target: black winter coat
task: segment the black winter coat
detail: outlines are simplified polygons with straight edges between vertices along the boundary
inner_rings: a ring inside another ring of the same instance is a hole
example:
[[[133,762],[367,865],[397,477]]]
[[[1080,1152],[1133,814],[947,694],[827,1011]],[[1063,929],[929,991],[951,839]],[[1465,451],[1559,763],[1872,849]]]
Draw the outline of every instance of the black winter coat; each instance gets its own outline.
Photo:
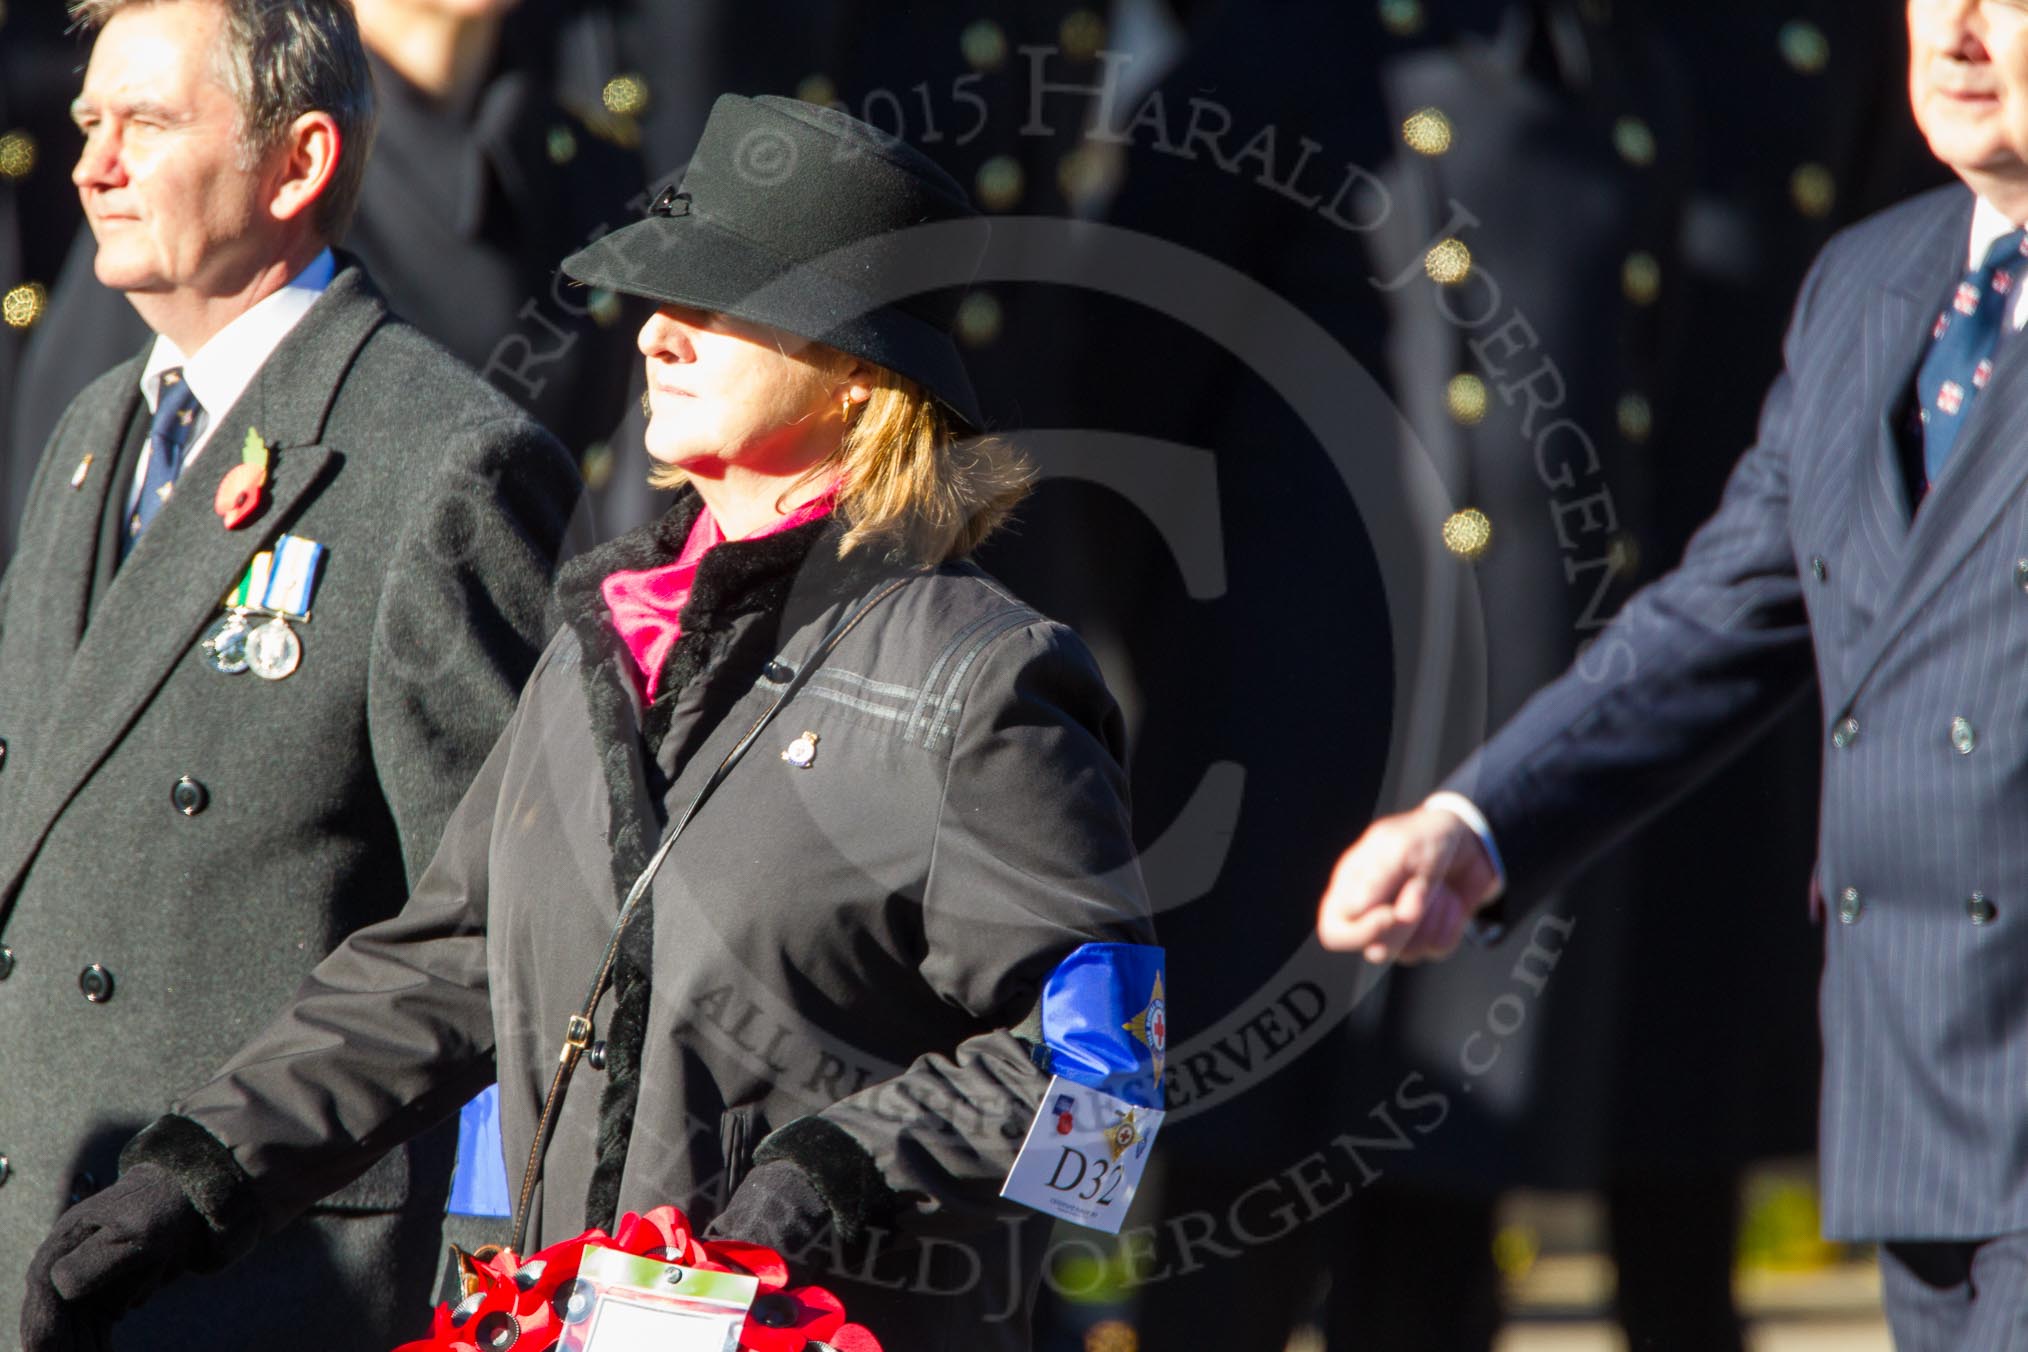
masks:
[[[837,560],[835,520],[719,547],[704,560],[656,701],[644,710],[598,589],[606,574],[672,559],[699,507],[688,493],[664,520],[567,565],[558,586],[566,623],[532,676],[514,719],[446,830],[444,845],[399,917],[348,939],[261,1036],[127,1152],[177,1167],[227,1238],[243,1241],[346,1180],[389,1145],[450,1112],[498,1072],[510,1177],[519,1178],[567,1019],[581,1003],[627,890],[666,826],[844,612],[901,578],[816,670],[706,803],[655,879],[651,912],[632,925],[596,1021],[603,1071],[584,1063],[569,1086],[532,1210],[530,1249],[663,1202],[787,1252],[896,1349],[1027,1347],[1027,1313],[1051,1223],[997,1197],[1048,1078],[1023,1027],[1053,966],[1085,941],[1148,942],[1151,927],[1130,839],[1117,710],[1083,644],[964,562],[913,575]],[[806,765],[783,755],[791,742],[815,739]]]

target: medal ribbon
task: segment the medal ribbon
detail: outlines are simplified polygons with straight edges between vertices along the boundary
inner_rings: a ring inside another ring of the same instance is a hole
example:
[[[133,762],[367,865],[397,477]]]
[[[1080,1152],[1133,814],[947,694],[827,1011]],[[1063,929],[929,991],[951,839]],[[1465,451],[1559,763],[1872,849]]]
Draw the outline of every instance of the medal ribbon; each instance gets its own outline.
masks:
[[[226,594],[223,604],[226,609],[245,609],[256,604],[254,597],[265,595],[272,567],[273,555],[271,551],[262,551],[254,556],[238,584]]]
[[[327,552],[324,546],[307,538],[284,534],[278,538],[271,568],[262,595],[261,605],[263,609],[299,620],[307,619],[322,560]]]

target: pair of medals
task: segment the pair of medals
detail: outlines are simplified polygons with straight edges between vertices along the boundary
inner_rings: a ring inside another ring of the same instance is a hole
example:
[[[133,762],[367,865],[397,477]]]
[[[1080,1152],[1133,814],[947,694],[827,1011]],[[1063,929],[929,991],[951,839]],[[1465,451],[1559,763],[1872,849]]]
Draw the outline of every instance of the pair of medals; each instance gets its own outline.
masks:
[[[283,615],[271,615],[259,624],[252,624],[248,617],[261,615],[258,611],[235,611],[214,625],[201,644],[213,669],[223,674],[234,675],[250,671],[263,679],[274,681],[284,679],[295,672],[301,664],[302,643]]]
[[[310,617],[310,604],[326,552],[325,547],[303,537],[282,535],[272,551],[263,551],[254,557],[241,581],[224,599],[225,616],[213,625],[200,644],[211,666],[225,676],[251,672],[264,680],[279,681],[299,670],[303,655],[302,641],[289,622],[306,623]]]

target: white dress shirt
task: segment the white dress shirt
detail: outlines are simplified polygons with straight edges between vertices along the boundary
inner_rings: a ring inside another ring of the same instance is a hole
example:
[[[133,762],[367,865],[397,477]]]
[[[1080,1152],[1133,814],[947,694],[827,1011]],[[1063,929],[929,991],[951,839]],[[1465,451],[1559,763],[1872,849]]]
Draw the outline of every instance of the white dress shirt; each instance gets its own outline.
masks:
[[[1504,892],[1507,881],[1502,859],[1489,824],[1480,809],[1467,796],[1451,791],[1440,791],[1427,798],[1422,806],[1447,811],[1465,823],[1479,839],[1488,855],[1498,879],[1494,897]],[[1995,240],[2021,227],[1982,196],[1977,198],[1968,243],[1966,272],[1980,268]],[[2010,332],[2020,332],[2028,322],[2028,284],[2020,287],[2010,315]]]
[[[1983,265],[1986,254],[1997,239],[2021,227],[2019,223],[2010,220],[1982,196],[1976,202],[1968,250],[1967,273]],[[2010,315],[2009,332],[2019,332],[2028,322],[2028,286],[2017,287],[2017,293]]]
[[[172,339],[158,334],[140,375],[140,393],[152,417],[159,404],[162,372],[177,367],[204,411],[197,418],[195,433],[184,454],[181,473],[189,468],[206,446],[218,418],[235,404],[276,348],[303,317],[335,277],[335,257],[327,248],[280,288],[226,325],[195,353],[186,356]],[[128,495],[127,512],[133,513],[146,480],[148,456],[139,458]]]

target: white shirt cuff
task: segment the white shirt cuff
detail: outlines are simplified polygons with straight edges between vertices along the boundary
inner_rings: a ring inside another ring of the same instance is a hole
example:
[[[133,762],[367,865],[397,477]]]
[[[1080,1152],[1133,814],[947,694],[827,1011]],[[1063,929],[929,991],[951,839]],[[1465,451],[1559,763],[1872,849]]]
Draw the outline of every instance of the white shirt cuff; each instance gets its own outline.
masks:
[[[1453,791],[1444,790],[1433,793],[1423,802],[1423,807],[1445,811],[1458,818],[1473,832],[1485,850],[1496,877],[1495,887],[1486,900],[1495,900],[1504,893],[1507,881],[1503,860],[1487,820],[1475,804],[1465,796]]]

